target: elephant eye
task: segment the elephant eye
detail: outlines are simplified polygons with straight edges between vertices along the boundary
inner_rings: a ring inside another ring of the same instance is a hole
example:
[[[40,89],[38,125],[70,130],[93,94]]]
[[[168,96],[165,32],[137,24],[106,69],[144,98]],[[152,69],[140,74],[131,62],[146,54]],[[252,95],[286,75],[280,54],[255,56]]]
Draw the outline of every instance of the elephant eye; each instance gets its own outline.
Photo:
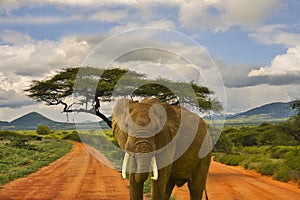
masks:
[[[127,122],[125,125],[126,130],[127,129],[129,125],[128,124]]]

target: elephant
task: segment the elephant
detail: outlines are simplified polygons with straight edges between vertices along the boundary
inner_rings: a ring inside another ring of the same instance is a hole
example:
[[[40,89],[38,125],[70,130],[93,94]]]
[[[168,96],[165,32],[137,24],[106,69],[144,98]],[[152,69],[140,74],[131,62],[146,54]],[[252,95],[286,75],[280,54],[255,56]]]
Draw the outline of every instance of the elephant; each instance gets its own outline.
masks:
[[[131,200],[143,200],[143,184],[152,173],[151,182],[151,200],[158,200],[169,199],[175,185],[181,188],[187,181],[191,200],[201,200],[204,191],[206,195],[206,181],[211,159],[211,139],[208,133],[208,128],[205,122],[196,114],[181,106],[161,102],[155,98],[147,98],[139,102],[123,98],[118,100],[113,110],[112,119],[112,125],[113,135],[119,146],[125,153],[122,169],[122,177],[126,178],[127,165],[130,165],[129,170],[129,178],[130,184],[129,188]]]

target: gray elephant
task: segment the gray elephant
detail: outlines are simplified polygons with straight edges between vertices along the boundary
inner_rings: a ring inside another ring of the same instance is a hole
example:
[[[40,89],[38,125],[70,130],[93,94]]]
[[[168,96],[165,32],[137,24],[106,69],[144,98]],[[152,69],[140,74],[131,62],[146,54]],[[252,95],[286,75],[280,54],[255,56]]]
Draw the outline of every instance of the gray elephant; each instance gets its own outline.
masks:
[[[151,199],[156,200],[169,199],[175,185],[180,187],[187,182],[190,193],[190,200],[200,200],[205,190],[206,181],[211,158],[211,142],[205,122],[197,115],[180,106],[172,106],[166,103],[163,103],[156,99],[152,98],[137,102],[126,99],[122,99],[118,100],[113,110],[112,127],[114,136],[118,143],[121,149],[125,150],[125,155],[122,170],[122,177],[126,178],[126,169],[129,162],[130,168],[129,172],[130,188],[130,196],[131,200],[143,200],[143,186],[150,173],[152,174],[151,191]]]

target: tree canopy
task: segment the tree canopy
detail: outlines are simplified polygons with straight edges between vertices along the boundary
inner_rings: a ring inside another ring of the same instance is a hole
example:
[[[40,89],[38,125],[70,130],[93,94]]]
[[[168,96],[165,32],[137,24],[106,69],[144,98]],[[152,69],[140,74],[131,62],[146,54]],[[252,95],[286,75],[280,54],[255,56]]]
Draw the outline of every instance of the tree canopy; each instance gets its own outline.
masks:
[[[57,73],[43,80],[33,80],[28,88],[24,90],[27,96],[39,102],[45,102],[48,106],[57,105],[63,105],[63,112],[84,112],[94,114],[101,118],[111,127],[111,122],[100,110],[101,102],[108,101],[110,102],[119,97],[133,98],[138,97],[144,98],[149,97],[155,97],[159,99],[163,102],[167,102],[171,104],[178,104],[179,102],[197,109],[201,112],[211,110],[218,111],[222,110],[221,104],[216,99],[210,99],[210,94],[214,94],[206,87],[200,86],[192,82],[188,83],[184,82],[176,82],[165,79],[147,79],[145,75],[126,69],[118,68],[104,69],[89,67],[72,67],[59,70]]]

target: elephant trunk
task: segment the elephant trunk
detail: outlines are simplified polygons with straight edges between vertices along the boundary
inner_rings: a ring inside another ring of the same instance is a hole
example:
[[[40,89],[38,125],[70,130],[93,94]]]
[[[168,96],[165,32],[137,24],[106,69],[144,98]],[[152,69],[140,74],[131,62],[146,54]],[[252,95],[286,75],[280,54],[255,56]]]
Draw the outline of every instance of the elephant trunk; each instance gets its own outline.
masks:
[[[137,183],[141,183],[146,181],[147,180],[150,169],[150,165],[151,159],[148,155],[138,155],[136,158],[136,162],[137,166],[135,176],[135,180]]]
[[[158,178],[158,170],[157,166],[156,159],[154,156],[150,159],[149,160],[149,156],[142,156],[137,158],[137,171],[135,177],[136,182],[141,183],[139,182],[144,182],[147,180],[150,170],[152,170],[153,174],[154,175],[150,178],[153,180],[157,180]],[[150,167],[151,165],[151,169]]]

